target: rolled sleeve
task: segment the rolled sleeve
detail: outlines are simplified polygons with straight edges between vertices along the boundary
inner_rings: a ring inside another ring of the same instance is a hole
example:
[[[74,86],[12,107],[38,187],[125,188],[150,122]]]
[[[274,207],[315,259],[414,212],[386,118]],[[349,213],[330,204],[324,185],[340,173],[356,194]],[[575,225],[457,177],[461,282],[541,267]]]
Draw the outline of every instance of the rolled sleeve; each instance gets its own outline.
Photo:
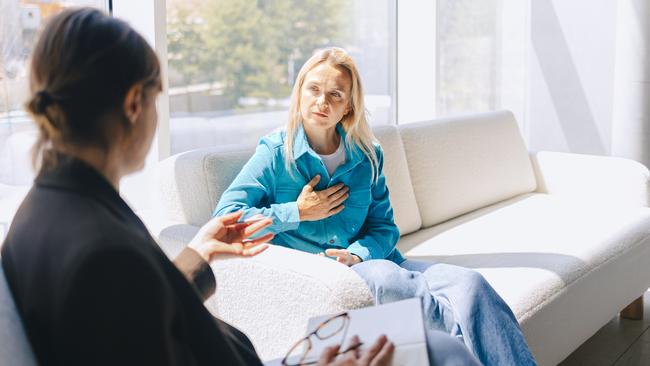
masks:
[[[373,257],[370,252],[370,250],[366,247],[357,242],[355,242],[348,247],[348,251],[352,254],[353,254],[359,257],[362,261],[366,261],[372,259],[373,259]]]
[[[285,231],[297,229],[300,223],[300,217],[297,202],[290,202],[286,203],[278,204],[271,205],[273,216],[274,225],[282,229],[280,231]]]

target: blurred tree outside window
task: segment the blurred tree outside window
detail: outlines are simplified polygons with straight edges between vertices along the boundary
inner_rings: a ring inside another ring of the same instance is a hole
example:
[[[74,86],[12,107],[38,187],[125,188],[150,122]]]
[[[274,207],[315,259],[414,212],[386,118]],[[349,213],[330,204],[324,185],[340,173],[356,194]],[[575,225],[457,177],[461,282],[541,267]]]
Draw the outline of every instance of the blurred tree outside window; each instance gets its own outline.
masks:
[[[391,36],[394,32],[394,0],[256,0],[221,0],[217,1],[195,0],[168,0],[168,44],[171,148],[172,154],[196,148],[229,144],[253,145],[263,135],[286,123],[290,92],[299,69],[316,49],[331,46],[344,47],[352,56],[359,66],[366,94],[366,103],[373,123],[393,123],[393,73]]]
[[[512,111],[519,121],[524,121],[526,74],[526,58],[528,19],[528,7],[526,1],[516,0],[437,0],[436,59],[436,116],[443,116],[452,114],[480,112],[498,109],[507,109]]]

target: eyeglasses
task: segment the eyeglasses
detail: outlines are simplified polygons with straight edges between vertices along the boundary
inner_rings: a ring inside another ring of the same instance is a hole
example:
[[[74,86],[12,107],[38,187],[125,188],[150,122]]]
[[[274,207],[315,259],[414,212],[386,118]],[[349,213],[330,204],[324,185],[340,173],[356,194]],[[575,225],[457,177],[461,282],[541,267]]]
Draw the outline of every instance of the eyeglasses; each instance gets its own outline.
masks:
[[[285,366],[295,366],[316,364],[319,360],[313,355],[308,359],[309,353],[312,349],[312,344],[311,337],[314,336],[319,340],[326,340],[342,333],[341,344],[345,337],[350,320],[349,314],[345,311],[344,313],[334,316],[324,321],[318,325],[316,329],[294,344],[280,363]],[[351,346],[344,350],[338,352],[337,355],[345,353],[361,346],[361,342]]]

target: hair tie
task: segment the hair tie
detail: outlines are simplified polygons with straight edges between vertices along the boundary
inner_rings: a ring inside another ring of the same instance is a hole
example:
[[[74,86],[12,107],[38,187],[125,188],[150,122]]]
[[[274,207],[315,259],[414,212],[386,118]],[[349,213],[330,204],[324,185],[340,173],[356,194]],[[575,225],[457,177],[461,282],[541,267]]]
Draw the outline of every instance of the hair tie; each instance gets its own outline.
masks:
[[[37,108],[40,113],[41,113],[45,112],[46,108],[54,101],[50,94],[47,92],[43,90],[36,92],[37,98],[38,96]]]

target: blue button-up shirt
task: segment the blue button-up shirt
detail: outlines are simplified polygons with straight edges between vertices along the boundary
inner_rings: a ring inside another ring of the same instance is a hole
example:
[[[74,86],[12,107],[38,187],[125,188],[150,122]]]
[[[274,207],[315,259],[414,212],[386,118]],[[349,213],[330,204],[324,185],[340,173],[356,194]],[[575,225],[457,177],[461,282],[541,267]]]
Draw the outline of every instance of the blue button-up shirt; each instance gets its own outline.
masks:
[[[400,264],[404,259],[395,247],[399,237],[399,228],[394,224],[393,213],[383,171],[383,154],[379,145],[374,146],[378,159],[379,175],[374,183],[371,162],[355,144],[346,144],[346,162],[337,168],[330,177],[321,158],[309,145],[304,131],[301,126],[297,131],[294,146],[295,165],[288,170],[284,162],[286,131],[273,133],[262,138],[254,154],[221,197],[213,214],[217,216],[240,210],[245,211],[242,220],[258,215],[273,218],[273,223],[264,233],[271,231],[276,235],[271,243],[313,253],[319,253],[331,248],[348,250],[365,261],[372,259],[387,259]],[[322,177],[315,190],[319,191],[340,183],[349,187],[349,198],[342,204],[346,207],[338,214],[316,221],[300,221],[296,201],[303,187],[317,174]],[[337,130],[345,144],[345,132],[339,123]]]

